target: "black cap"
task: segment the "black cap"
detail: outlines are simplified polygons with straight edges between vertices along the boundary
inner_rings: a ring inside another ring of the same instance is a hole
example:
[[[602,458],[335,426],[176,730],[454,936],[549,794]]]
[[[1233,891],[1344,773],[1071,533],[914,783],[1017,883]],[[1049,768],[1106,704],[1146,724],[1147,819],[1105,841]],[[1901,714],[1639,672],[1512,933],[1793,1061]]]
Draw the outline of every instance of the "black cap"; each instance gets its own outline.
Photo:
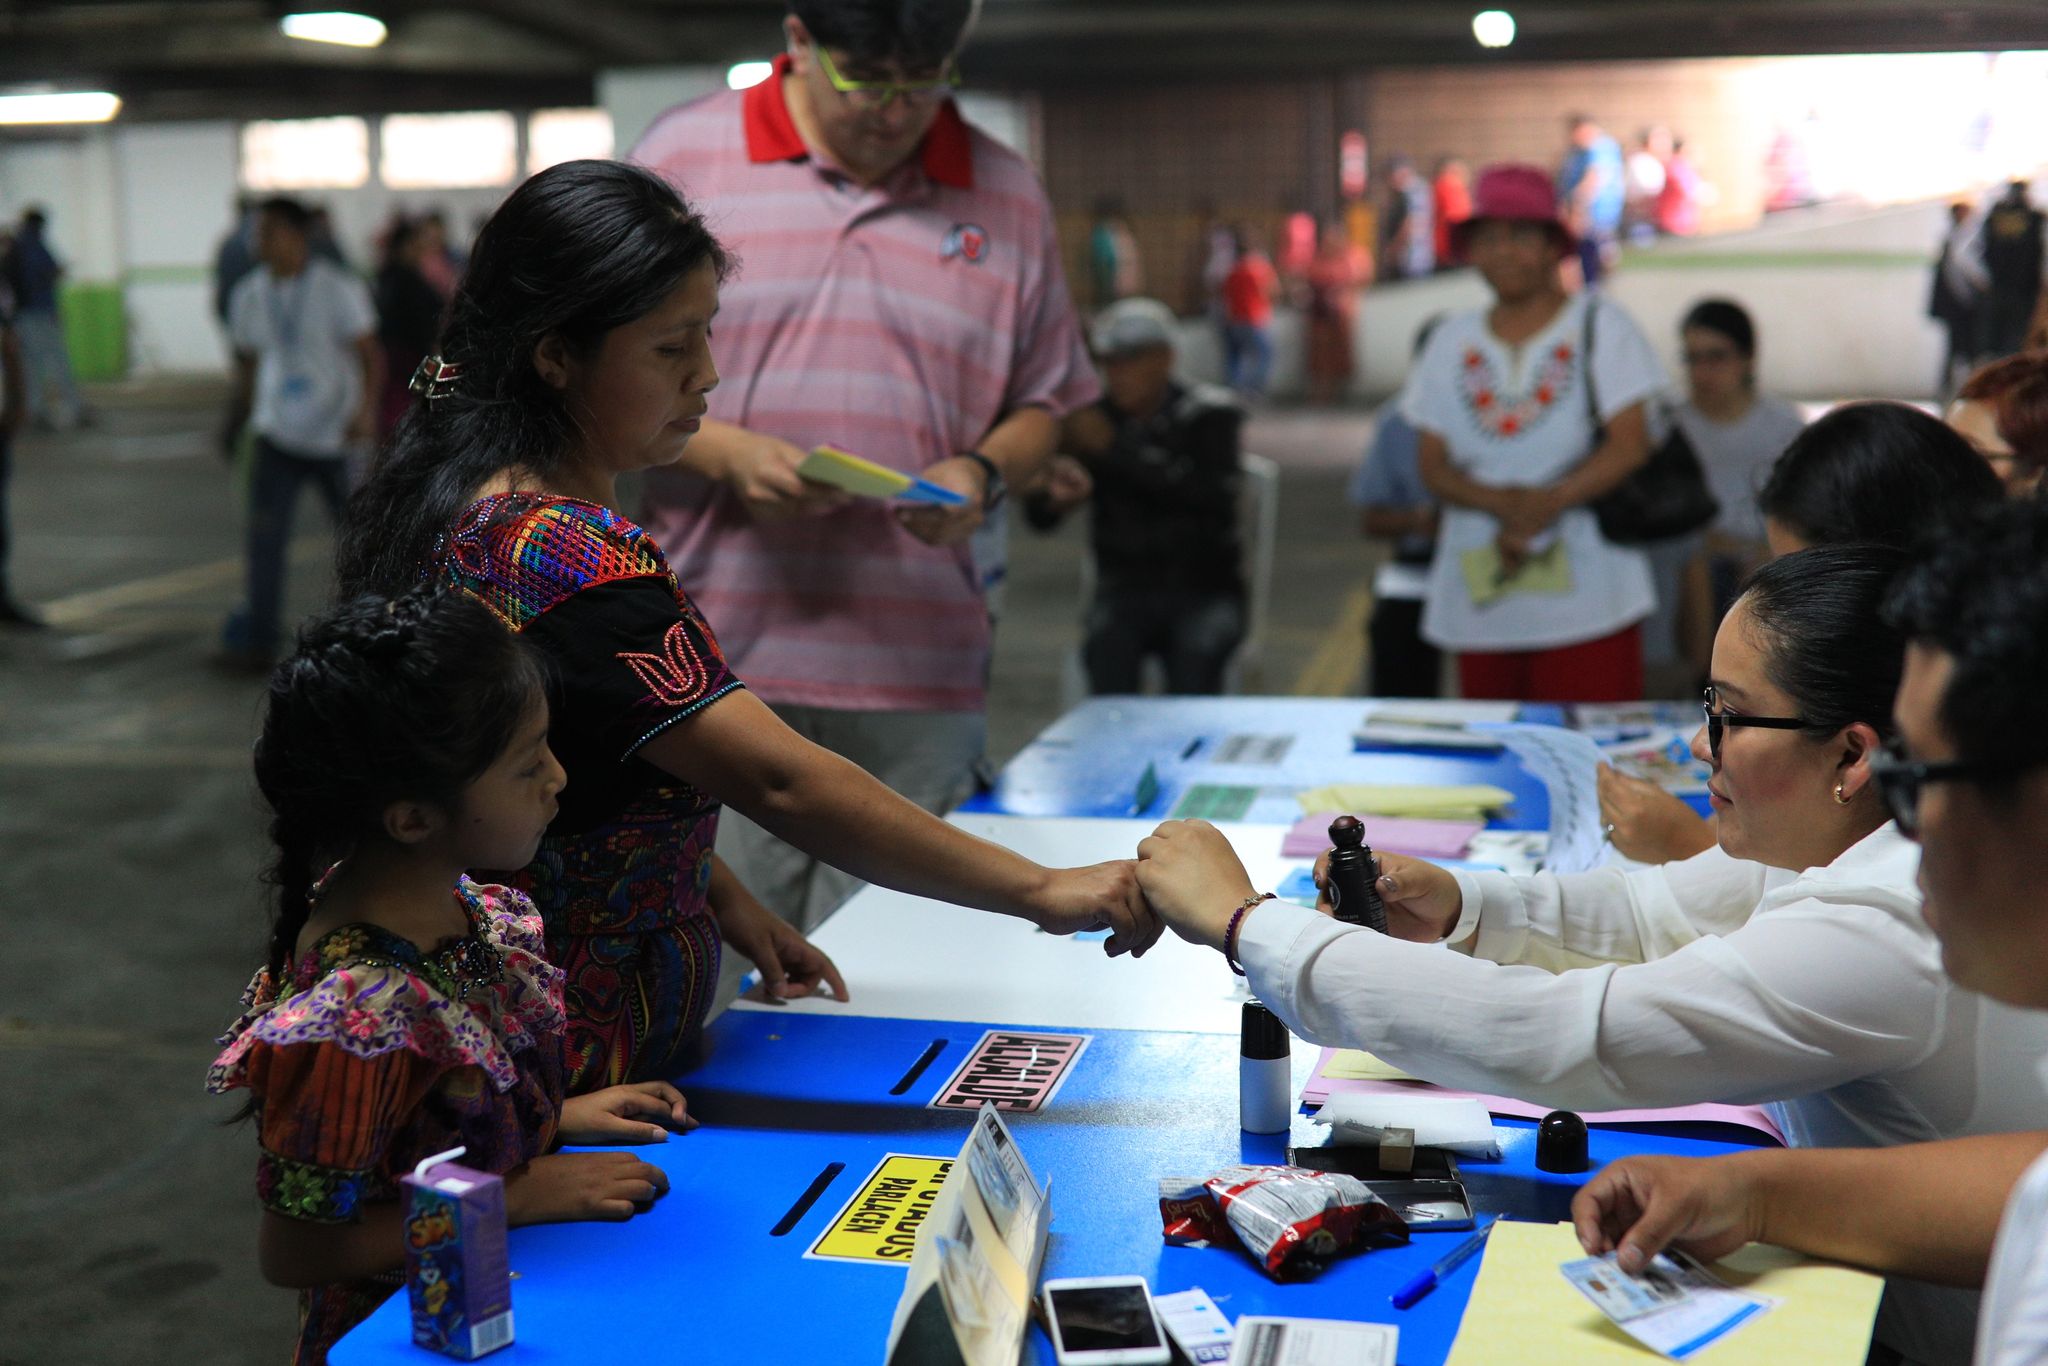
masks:
[[[1247,1058],[1263,1060],[1289,1057],[1291,1050],[1291,1038],[1286,1027],[1274,1013],[1257,1001],[1247,1001],[1242,1008],[1241,1055]]]
[[[1585,1172],[1590,1166],[1587,1125],[1579,1114],[1565,1110],[1549,1112],[1541,1121],[1538,1129],[1535,1162],[1539,1170],[1567,1174]]]

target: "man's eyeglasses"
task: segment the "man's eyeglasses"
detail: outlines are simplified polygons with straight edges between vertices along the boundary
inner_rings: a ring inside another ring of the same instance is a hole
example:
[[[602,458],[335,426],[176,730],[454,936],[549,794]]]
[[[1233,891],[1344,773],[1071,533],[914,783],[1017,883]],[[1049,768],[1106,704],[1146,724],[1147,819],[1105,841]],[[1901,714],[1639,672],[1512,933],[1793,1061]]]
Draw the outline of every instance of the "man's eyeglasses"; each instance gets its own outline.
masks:
[[[814,44],[813,48],[822,69],[832,87],[861,107],[873,109],[887,108],[899,97],[911,102],[931,101],[960,86],[961,78],[956,61],[949,57],[937,75],[928,79],[910,81],[864,80],[849,79],[841,74],[823,46]]]
[[[2025,766],[1963,761],[1917,761],[1909,759],[1894,745],[1871,756],[1870,769],[1888,810],[1902,834],[1916,840],[1920,832],[1919,809],[1922,790],[1928,783],[1953,781],[1977,781],[2012,777]]]
[[[1760,717],[1721,712],[1717,689],[1711,685],[1704,689],[1703,708],[1711,756],[1717,764],[1720,760],[1724,730],[1728,727],[1746,727],[1787,730],[1808,728],[1812,724],[1803,718]]]

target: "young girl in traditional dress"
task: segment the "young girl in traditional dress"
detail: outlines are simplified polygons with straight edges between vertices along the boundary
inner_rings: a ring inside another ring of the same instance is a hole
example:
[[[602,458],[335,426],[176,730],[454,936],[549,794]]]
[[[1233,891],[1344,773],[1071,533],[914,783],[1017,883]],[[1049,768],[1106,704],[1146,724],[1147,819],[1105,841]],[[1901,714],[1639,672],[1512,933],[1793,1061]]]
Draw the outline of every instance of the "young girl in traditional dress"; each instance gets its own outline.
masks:
[[[691,1126],[680,1093],[662,1081],[619,1086],[563,1102],[563,975],[543,957],[540,922],[523,894],[470,880],[464,869],[523,867],[555,811],[565,775],[546,745],[548,711],[538,665],[483,607],[457,594],[414,594],[395,601],[359,597],[310,625],[273,677],[254,769],[274,817],[276,916],[268,964],[256,974],[207,1082],[215,1093],[246,1087],[259,1133],[260,1256],[266,1278],[302,1291],[297,1363],[318,1366],[333,1343],[399,1286],[404,1263],[398,1178],[426,1156],[463,1145],[465,1165],[505,1174],[510,1223],[629,1218],[668,1188],[663,1171],[627,1154],[552,1154],[558,1143],[656,1143]]]

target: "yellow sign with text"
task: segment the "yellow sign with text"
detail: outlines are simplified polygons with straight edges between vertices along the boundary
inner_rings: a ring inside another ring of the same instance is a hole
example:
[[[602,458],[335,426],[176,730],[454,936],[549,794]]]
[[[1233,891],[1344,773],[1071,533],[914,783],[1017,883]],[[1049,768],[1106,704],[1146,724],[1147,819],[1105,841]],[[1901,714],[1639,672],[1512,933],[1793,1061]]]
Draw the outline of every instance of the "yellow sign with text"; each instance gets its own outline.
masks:
[[[806,1253],[807,1257],[851,1260],[908,1266],[915,1249],[917,1231],[930,1211],[953,1164],[953,1159],[888,1153]]]

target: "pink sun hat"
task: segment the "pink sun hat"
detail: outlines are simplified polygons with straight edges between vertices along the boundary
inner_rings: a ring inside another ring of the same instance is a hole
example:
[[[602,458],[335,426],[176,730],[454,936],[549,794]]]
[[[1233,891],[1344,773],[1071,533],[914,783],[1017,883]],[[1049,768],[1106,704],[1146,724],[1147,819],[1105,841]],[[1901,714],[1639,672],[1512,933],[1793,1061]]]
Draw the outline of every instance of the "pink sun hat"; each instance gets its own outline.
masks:
[[[1561,257],[1576,249],[1577,239],[1559,216],[1557,191],[1550,175],[1538,167],[1525,164],[1504,163],[1487,166],[1479,174],[1474,185],[1472,215],[1450,228],[1450,243],[1454,254],[1463,259],[1470,232],[1478,222],[1489,219],[1540,223],[1549,230]]]

